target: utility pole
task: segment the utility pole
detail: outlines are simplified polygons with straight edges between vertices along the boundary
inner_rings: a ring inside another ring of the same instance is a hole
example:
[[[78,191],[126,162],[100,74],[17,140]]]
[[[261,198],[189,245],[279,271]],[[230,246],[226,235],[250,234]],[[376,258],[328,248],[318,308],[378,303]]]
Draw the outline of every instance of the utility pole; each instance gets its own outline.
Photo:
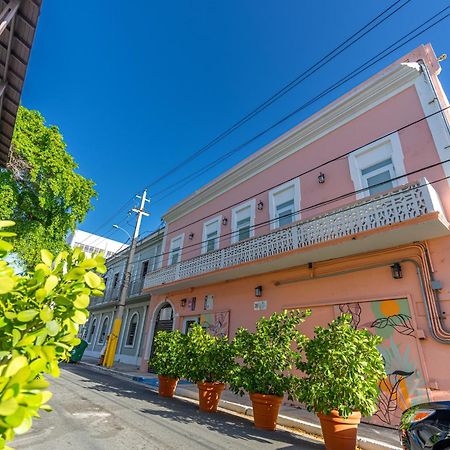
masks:
[[[115,313],[115,317],[111,333],[108,338],[107,346],[103,361],[103,365],[107,367],[112,367],[114,363],[118,340],[120,333],[125,306],[126,300],[128,298],[130,285],[131,273],[137,241],[139,235],[142,216],[149,216],[149,213],[145,212],[145,203],[151,201],[146,198],[147,192],[145,189],[142,196],[135,196],[141,199],[140,208],[133,208],[132,211],[137,214],[135,228],[130,248],[127,259],[126,266],[120,293],[119,300]]]

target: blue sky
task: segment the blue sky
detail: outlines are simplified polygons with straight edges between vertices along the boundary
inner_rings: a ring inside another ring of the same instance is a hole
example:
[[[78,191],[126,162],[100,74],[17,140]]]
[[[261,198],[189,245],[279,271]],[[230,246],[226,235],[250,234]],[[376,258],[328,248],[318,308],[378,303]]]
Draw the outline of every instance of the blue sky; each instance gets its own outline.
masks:
[[[99,196],[81,229],[125,241],[126,234],[112,228],[113,222],[131,230],[135,219],[126,214],[133,204],[132,197],[155,179],[211,140],[257,106],[394,2],[390,0],[305,2],[297,0],[282,0],[136,1],[97,0],[83,3],[57,0],[45,0],[43,6],[21,101],[27,107],[41,111],[48,123],[58,125],[68,145],[68,149],[79,165],[79,173],[94,180]],[[448,0],[411,0],[407,5],[349,49],[230,136],[178,171],[151,187],[151,217],[144,219],[141,231],[151,231],[159,225],[161,216],[169,207],[294,125],[420,44],[431,42],[437,55],[450,51],[448,35],[449,18],[442,22],[349,82],[224,161],[212,170],[181,186],[169,196],[159,192],[257,134],[445,7]],[[450,92],[450,60],[442,63],[441,83]]]

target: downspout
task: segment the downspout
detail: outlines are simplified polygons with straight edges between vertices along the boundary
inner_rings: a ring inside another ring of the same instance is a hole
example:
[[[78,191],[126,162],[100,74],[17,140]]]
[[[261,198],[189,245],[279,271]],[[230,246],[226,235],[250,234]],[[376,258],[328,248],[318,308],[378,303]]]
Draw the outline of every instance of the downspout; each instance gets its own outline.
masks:
[[[438,302],[438,295],[433,289],[431,284],[432,276],[430,269],[430,262],[427,250],[426,245],[420,242],[397,248],[373,252],[369,255],[385,254],[410,249],[420,253],[410,257],[402,258],[399,262],[410,262],[415,265],[419,281],[422,298],[425,308],[428,324],[432,337],[437,341],[444,344],[450,344],[450,331],[442,324],[440,309]],[[393,259],[387,262],[374,264],[368,264],[351,269],[314,276],[314,279],[325,278],[374,268],[383,267],[399,260]],[[292,282],[308,281],[312,279],[308,276],[307,278],[275,283],[277,285],[286,284]]]
[[[417,61],[422,69],[426,79],[427,79],[429,83],[434,95],[434,99],[437,101],[438,107],[441,111],[441,115],[445,125],[448,132],[450,136],[450,126],[446,115],[444,111],[442,111],[443,107],[440,102],[438,94],[434,86],[432,78],[427,65],[423,59],[418,59]]]

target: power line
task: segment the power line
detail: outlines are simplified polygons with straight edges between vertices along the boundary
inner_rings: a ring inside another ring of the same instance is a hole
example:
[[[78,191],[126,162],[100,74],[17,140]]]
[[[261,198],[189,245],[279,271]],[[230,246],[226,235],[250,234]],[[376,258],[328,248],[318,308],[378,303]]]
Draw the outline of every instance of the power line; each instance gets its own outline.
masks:
[[[370,188],[365,188],[357,189],[346,193],[314,204],[304,208],[299,209],[290,213],[289,216],[294,216],[298,214],[318,208],[369,190]],[[382,186],[389,182],[397,181],[401,179],[445,164],[450,162],[450,158],[409,172],[372,185],[372,188]],[[207,243],[208,239],[203,241],[183,247],[182,255],[191,254],[197,251],[196,247]],[[276,222],[279,218],[274,218],[265,220],[249,227],[250,230],[255,230],[266,225]],[[336,211],[324,212],[324,214],[330,215],[339,213],[342,209],[349,210],[355,209],[359,207],[359,203],[351,206],[344,206]],[[237,234],[238,230],[222,234],[218,239],[219,243],[224,242],[226,238],[230,237]],[[428,181],[420,186],[425,186],[430,185],[449,179],[450,175],[431,182]],[[159,258],[170,254],[173,252],[169,250],[153,256],[155,258]],[[375,198],[366,201],[365,204],[368,204],[379,201],[379,195],[376,195]],[[403,194],[403,190],[399,192],[393,192],[385,198]],[[314,216],[312,218],[306,220],[314,220]]]
[[[402,0],[397,0],[349,37],[307,69],[305,70],[294,79],[280,89],[262,103],[208,143],[177,164],[168,171],[158,177],[145,187],[148,188],[163,180],[212,147],[236,130],[301,83],[353,45],[409,3],[412,0],[407,0],[387,15],[377,22],[376,21],[397,5]]]
[[[448,9],[450,7],[446,7],[415,28],[386,48],[377,54],[316,96],[304,103],[299,107],[256,135],[251,138],[200,169],[183,178],[170,186],[163,189],[155,193],[155,197],[169,190],[169,192],[154,202],[154,204],[158,204],[173,193],[178,191],[178,186],[183,185],[208,171],[232,155],[243,149],[299,112],[322,98],[374,65],[428,30],[447,18],[449,14],[439,19],[401,44],[395,47],[398,43],[404,40]]]
[[[368,142],[324,162],[303,171],[295,176],[278,183],[231,204],[219,210],[214,212],[183,226],[167,232],[166,237],[206,219],[216,215],[242,203],[260,195],[268,191],[280,186],[285,183],[300,177],[324,167],[327,165],[345,157],[369,145],[371,145],[392,135],[401,131],[402,131],[440,113],[450,108],[448,105],[447,107],[440,109],[421,118],[400,127]]]
[[[386,8],[354,33],[343,41],[336,47],[299,75],[276,92],[257,107],[235,123],[211,141],[192,154],[187,158],[179,163],[174,167],[148,184],[146,188],[153,186],[182,167],[189,162],[222,140],[268,107],[273,103],[304,81],[347,49],[359,41],[371,31],[380,25],[412,1],[406,0],[395,9],[385,16],[385,14],[398,5],[403,0],[398,0]],[[107,225],[118,215],[125,209],[127,204],[135,198],[131,197],[113,215],[102,223],[93,233],[97,233]]]

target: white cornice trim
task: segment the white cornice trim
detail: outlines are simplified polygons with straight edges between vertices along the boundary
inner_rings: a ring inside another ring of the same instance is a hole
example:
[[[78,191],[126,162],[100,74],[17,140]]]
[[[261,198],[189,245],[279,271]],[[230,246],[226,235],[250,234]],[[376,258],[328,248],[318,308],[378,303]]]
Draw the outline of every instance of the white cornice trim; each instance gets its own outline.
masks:
[[[364,113],[411,86],[420,73],[420,66],[416,63],[403,63],[394,66],[378,74],[355,88],[303,122],[278,138],[201,188],[168,210],[163,217],[167,224],[178,219],[266,169]]]

